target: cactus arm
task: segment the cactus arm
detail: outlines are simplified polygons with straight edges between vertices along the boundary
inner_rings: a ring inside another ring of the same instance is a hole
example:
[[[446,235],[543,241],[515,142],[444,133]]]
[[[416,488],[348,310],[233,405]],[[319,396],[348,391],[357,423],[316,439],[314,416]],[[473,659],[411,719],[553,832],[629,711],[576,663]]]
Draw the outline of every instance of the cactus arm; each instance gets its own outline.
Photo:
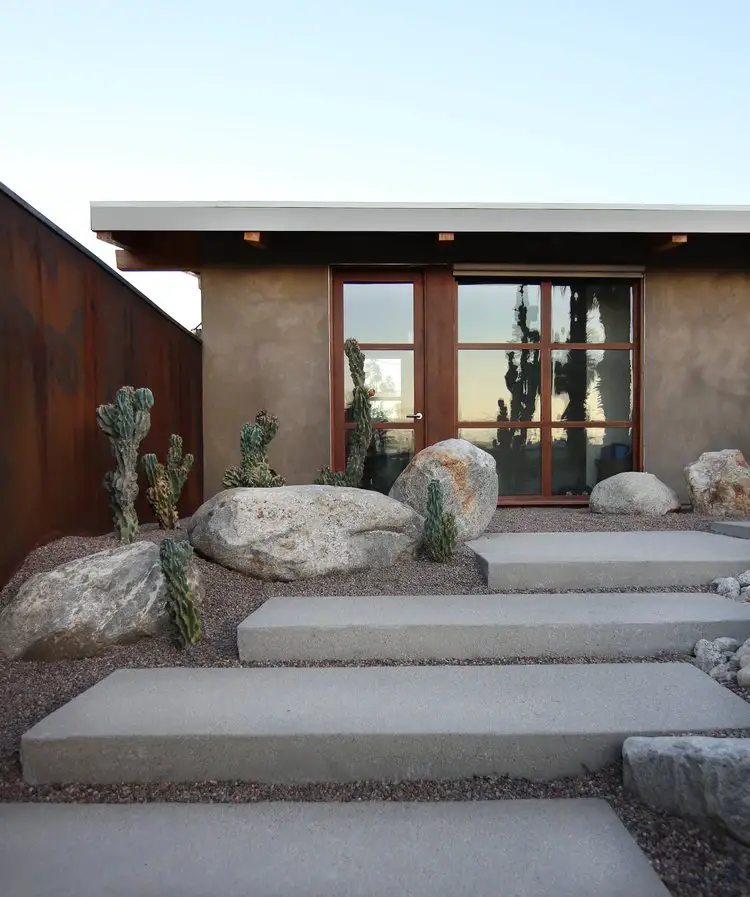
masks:
[[[188,581],[189,570],[193,555],[193,551],[189,541],[177,542],[165,538],[159,545],[160,561],[166,585],[166,606],[173,628],[176,644],[182,649],[197,643],[201,637],[201,622]]]

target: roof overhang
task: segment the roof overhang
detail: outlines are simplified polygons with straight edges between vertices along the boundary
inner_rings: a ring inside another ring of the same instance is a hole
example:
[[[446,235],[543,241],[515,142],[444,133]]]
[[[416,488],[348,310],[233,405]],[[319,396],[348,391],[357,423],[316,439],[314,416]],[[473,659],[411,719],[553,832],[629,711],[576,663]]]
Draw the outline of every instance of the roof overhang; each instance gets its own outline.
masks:
[[[202,202],[91,202],[91,228],[98,232],[181,232],[362,233],[509,233],[576,234],[750,234],[750,206],[620,205],[584,204],[434,204],[203,202]]]

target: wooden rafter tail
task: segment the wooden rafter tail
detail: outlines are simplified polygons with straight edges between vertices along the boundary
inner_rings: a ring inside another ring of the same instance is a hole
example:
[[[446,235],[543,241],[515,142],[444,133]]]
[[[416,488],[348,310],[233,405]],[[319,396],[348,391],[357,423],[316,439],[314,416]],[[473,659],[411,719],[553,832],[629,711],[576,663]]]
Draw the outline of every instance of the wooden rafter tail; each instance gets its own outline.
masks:
[[[662,240],[655,245],[653,249],[654,252],[661,252],[670,250],[686,244],[688,241],[688,235],[684,234],[675,234],[666,240]]]

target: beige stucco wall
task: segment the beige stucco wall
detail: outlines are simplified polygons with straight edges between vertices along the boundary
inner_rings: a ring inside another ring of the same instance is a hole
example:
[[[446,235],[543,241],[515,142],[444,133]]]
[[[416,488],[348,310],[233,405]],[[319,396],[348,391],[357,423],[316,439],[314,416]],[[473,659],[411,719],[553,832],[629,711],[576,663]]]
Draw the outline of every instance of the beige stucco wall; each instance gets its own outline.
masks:
[[[263,407],[280,418],[280,429],[270,448],[270,464],[292,484],[310,483],[321,466],[329,461],[330,426],[329,419],[329,311],[327,267],[253,270],[208,269],[201,272],[203,339],[203,378],[205,497],[209,497],[219,490],[225,467],[239,462],[239,434],[242,423],[252,418]]]
[[[738,448],[750,459],[750,364],[746,336],[750,331],[750,273],[684,272],[647,272],[645,291],[643,395],[644,415],[644,467],[677,490],[683,499],[687,498],[683,468],[703,451]]]

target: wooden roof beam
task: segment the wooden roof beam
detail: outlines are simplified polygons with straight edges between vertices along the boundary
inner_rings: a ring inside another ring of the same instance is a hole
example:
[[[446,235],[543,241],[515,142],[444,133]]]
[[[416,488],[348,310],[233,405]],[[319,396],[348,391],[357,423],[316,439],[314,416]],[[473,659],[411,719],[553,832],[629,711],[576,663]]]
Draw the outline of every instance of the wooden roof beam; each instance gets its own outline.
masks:
[[[688,236],[685,234],[675,234],[665,241],[666,240],[661,239],[654,245],[653,250],[655,252],[661,252],[670,250],[686,244],[688,241]]]

